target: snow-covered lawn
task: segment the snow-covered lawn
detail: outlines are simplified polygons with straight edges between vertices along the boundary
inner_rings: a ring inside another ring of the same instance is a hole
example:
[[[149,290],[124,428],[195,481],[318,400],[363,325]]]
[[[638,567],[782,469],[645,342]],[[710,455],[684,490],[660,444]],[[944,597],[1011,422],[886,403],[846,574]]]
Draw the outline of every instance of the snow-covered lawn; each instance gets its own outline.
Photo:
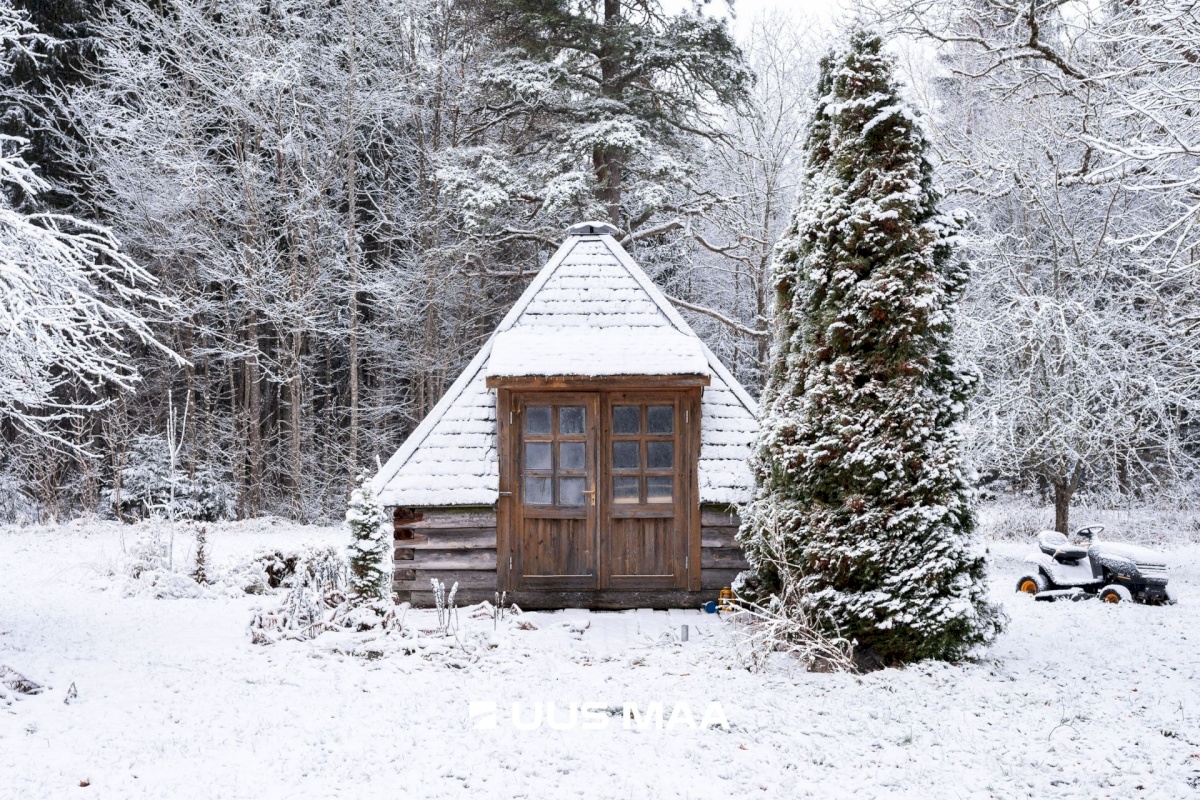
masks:
[[[460,636],[481,652],[474,661],[450,644],[371,659],[340,654],[350,642],[338,635],[265,647],[252,645],[245,629],[253,608],[273,599],[251,596],[172,600],[122,596],[123,578],[110,574],[120,558],[122,530],[113,524],[77,523],[63,527],[0,531],[0,662],[51,685],[49,692],[0,707],[0,798],[481,798],[1004,797],[1187,797],[1200,795],[1200,545],[1182,544],[1170,551],[1181,602],[1172,608],[1036,602],[1011,593],[1024,544],[994,543],[993,593],[1012,617],[1009,631],[977,664],[924,664],[862,676],[803,673],[778,663],[764,675],[739,668],[730,623],[698,612],[528,613],[499,624],[462,614]],[[571,702],[609,706],[688,703],[697,723],[710,702],[720,702],[731,729],[625,730],[619,709],[599,728],[516,730],[509,715],[514,703],[527,720],[537,703],[552,704],[561,723]],[[209,527],[214,561],[232,563],[265,546],[343,543],[342,531],[259,522]],[[496,728],[478,731],[471,703],[496,703]],[[433,611],[409,612],[404,623],[417,630],[437,627]],[[691,625],[689,642],[679,643],[679,627]],[[72,682],[79,697],[62,702]]]

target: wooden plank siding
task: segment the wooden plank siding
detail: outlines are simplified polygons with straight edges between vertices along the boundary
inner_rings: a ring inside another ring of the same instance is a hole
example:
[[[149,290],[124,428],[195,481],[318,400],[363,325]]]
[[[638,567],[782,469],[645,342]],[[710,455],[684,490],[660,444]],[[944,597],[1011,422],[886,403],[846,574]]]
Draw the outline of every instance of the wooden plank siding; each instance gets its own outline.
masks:
[[[496,588],[496,539],[497,517],[495,508],[433,508],[395,509],[393,517],[394,545],[394,591],[398,602],[410,602],[418,606],[433,605],[431,581],[437,579],[444,583],[448,590],[457,581],[459,589],[456,599],[460,606],[493,598]]]
[[[705,506],[700,512],[701,536],[701,589],[705,592],[713,593],[730,586],[739,573],[750,567],[736,538],[741,523],[734,509]]]
[[[483,508],[443,509],[397,509],[394,518],[394,589],[397,601],[424,607],[432,604],[431,579],[442,580],[448,589],[458,581],[457,601],[461,606],[493,599],[497,587],[496,510]],[[738,573],[749,567],[735,537],[740,523],[735,513],[725,509],[704,506],[700,512],[701,565],[699,591],[671,590],[541,591],[508,592],[509,600],[529,609],[579,606],[602,609],[693,607],[716,597],[719,590],[730,585]]]

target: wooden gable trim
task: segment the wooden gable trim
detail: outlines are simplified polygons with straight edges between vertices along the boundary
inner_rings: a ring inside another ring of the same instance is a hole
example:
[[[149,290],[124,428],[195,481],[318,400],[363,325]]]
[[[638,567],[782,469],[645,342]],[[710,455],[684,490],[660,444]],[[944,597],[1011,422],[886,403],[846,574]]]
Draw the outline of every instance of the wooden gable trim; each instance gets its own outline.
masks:
[[[487,388],[528,391],[553,390],[570,390],[591,391],[610,390],[675,389],[700,388],[711,384],[711,376],[693,375],[648,376],[644,375],[592,376],[494,376],[486,378]]]

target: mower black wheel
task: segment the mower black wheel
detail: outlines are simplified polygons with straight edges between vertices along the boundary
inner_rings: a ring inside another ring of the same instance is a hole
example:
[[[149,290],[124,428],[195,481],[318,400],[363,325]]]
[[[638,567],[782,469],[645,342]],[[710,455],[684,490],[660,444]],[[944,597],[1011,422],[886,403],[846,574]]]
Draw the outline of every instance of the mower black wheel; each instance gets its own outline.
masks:
[[[1016,586],[1016,592],[1032,595],[1035,595],[1048,589],[1049,583],[1045,576],[1039,572],[1024,575],[1018,579]]]

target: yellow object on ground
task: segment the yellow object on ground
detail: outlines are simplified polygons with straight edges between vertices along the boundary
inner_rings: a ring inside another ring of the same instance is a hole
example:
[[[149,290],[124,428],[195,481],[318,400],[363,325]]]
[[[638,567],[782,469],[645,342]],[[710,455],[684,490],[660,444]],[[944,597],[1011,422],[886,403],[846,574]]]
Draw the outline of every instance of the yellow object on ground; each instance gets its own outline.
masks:
[[[725,588],[720,590],[718,602],[718,610],[722,612],[733,612],[738,610],[735,604],[735,598],[734,594],[730,588]]]

